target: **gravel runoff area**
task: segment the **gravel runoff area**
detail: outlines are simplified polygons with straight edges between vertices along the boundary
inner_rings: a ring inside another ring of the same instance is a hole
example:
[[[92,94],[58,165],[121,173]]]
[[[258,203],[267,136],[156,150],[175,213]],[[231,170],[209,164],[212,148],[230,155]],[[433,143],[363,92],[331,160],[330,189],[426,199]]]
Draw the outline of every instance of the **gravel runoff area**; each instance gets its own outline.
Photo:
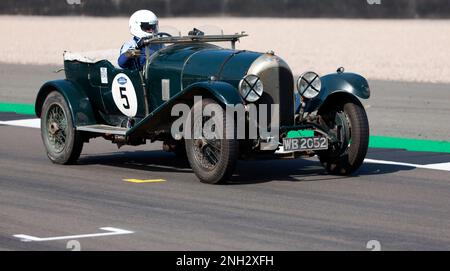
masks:
[[[348,19],[300,19],[210,17],[212,18],[160,18],[160,26],[173,26],[185,33],[194,26],[219,26],[227,33],[246,31],[250,36],[242,39],[237,48],[264,52],[271,50],[288,62],[295,75],[307,70],[313,70],[323,74],[335,71],[337,67],[344,66],[346,70],[360,73],[371,79],[419,82],[437,82],[446,83],[450,82],[450,20],[370,20]],[[0,52],[1,62],[23,64],[29,63],[38,64],[62,64],[62,52],[66,50],[76,52],[113,49],[113,53],[118,51],[122,44],[131,37],[128,31],[128,18],[60,17],[17,16],[0,16],[0,34],[3,46]]]

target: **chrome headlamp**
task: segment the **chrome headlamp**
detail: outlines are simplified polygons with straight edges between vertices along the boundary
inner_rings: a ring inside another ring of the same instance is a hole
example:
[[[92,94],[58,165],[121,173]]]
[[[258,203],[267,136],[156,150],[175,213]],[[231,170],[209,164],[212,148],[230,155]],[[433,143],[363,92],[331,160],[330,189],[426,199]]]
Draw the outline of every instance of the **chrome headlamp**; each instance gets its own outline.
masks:
[[[320,77],[317,73],[310,71],[303,73],[298,79],[297,83],[297,87],[299,94],[303,97],[307,99],[311,99],[317,96],[319,93],[321,89],[321,81]]]
[[[251,74],[247,74],[239,83],[239,91],[241,95],[246,101],[250,102],[254,102],[256,101],[262,96],[263,92],[263,84],[259,77],[255,75]]]

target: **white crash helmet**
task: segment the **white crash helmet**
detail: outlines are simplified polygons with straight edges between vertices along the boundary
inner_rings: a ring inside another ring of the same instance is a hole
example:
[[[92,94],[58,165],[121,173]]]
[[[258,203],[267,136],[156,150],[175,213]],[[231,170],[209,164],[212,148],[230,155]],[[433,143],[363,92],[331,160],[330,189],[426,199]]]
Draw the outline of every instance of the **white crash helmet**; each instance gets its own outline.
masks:
[[[129,26],[131,34],[136,37],[141,38],[148,37],[154,34],[158,33],[158,19],[156,15],[152,11],[146,10],[138,10],[132,14],[129,20]]]

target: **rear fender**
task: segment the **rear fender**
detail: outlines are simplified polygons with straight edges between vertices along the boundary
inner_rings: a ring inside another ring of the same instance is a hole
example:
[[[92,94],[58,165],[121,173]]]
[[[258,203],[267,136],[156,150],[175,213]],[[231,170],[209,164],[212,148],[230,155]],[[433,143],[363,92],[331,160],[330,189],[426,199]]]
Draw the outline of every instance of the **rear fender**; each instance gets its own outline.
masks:
[[[48,94],[53,91],[57,91],[62,94],[66,101],[68,105],[71,112],[74,127],[86,125],[96,124],[97,122],[90,103],[89,99],[81,88],[77,86],[74,82],[67,80],[54,80],[46,83],[41,87],[38,93],[35,103],[35,112],[37,117],[41,117],[41,113],[43,104]]]

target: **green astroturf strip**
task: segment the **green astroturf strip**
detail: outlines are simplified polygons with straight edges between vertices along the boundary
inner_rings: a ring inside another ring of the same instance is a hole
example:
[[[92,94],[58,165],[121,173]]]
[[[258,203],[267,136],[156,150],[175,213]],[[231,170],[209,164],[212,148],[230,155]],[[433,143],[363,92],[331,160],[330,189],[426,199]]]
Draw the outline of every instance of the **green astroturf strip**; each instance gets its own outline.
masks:
[[[400,149],[405,149],[409,151],[439,152],[450,153],[450,142],[446,141],[425,140],[419,139],[400,138],[396,137],[376,136],[371,136],[369,140],[369,148],[377,148]]]
[[[18,114],[34,115],[35,113],[34,109],[34,105],[28,104],[7,103],[0,102],[0,112],[14,112]]]

